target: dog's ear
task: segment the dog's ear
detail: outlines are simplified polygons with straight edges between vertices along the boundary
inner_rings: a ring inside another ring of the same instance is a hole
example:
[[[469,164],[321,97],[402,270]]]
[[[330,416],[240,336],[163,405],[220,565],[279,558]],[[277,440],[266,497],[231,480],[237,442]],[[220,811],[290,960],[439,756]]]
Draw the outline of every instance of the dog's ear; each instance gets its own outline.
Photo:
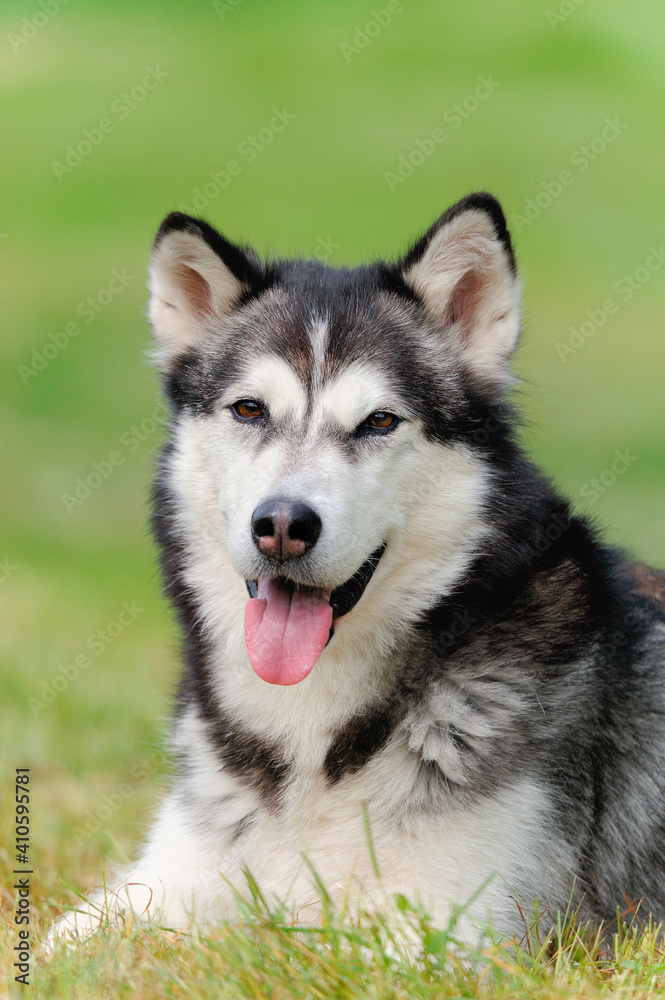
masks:
[[[150,299],[149,314],[156,340],[156,356],[164,367],[205,340],[214,336],[216,321],[222,320],[233,312],[247,293],[258,290],[264,282],[265,276],[256,258],[250,253],[230,243],[206,222],[174,211],[163,221],[154,242],[150,266]]]
[[[507,375],[506,362],[516,345],[519,331],[519,299],[514,255],[503,211],[495,198],[485,192],[467,196],[448,210],[415,245],[397,267],[402,281],[421,301],[431,324],[459,354],[464,363],[476,373],[493,381],[502,381]]]

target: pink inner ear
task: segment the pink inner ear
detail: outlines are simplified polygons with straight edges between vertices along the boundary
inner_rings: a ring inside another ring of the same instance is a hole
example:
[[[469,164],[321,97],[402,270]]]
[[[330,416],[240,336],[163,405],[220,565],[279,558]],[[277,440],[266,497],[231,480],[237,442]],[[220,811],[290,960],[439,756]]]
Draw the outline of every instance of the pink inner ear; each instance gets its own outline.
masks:
[[[193,310],[202,315],[210,314],[213,312],[210,286],[203,276],[196,270],[180,263],[175,270],[174,277]]]
[[[445,326],[459,325],[464,344],[470,338],[474,323],[475,314],[481,302],[487,281],[487,274],[471,269],[464,274],[455,287],[446,306]]]

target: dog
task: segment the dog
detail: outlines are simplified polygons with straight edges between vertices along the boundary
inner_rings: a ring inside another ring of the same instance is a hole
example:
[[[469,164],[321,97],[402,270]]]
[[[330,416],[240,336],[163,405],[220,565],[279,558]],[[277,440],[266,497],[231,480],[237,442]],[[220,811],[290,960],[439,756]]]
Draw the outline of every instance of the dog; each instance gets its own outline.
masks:
[[[132,913],[177,928],[234,917],[247,870],[269,898],[302,911],[318,904],[317,881],[339,903],[353,886],[362,905],[379,905],[399,893],[420,901],[440,923],[467,904],[456,931],[470,942],[488,925],[507,937],[523,933],[522,912],[537,904],[551,922],[570,909],[602,926],[628,905],[644,916],[665,919],[665,574],[630,562],[603,542],[521,450],[511,395],[510,361],[520,333],[519,294],[514,251],[502,209],[491,195],[477,192],[454,204],[398,262],[336,270],[312,259],[262,262],[252,250],[232,244],[205,221],[174,212],[161,223],[152,252],[150,318],[172,420],[155,487],[153,525],[168,595],[182,628],[185,666],[171,734],[176,771],[138,862],[106,895],[63,917],[54,935],[87,934],[105,917]]]

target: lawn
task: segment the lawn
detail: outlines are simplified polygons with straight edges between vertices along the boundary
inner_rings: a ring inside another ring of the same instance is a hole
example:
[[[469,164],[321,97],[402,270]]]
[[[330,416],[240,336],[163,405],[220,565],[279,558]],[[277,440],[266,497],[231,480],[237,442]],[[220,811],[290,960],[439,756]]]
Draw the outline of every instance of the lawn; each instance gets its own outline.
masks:
[[[665,566],[663,403],[665,268],[664,230],[665,12],[656,0],[472,2],[275,0],[133,0],[4,0],[0,14],[0,84],[3,94],[0,242],[4,277],[1,388],[0,568],[2,680],[0,735],[3,764],[0,856],[7,879],[2,906],[7,988],[19,995],[7,960],[13,945],[13,780],[16,767],[30,767],[32,900],[36,934],[71,896],[65,882],[84,890],[98,881],[100,869],[131,857],[169,770],[162,739],[177,671],[178,639],[160,585],[146,523],[148,487],[164,430],[156,374],[145,359],[150,339],[144,316],[146,261],[153,235],[167,211],[188,206],[233,237],[274,255],[304,252],[338,264],[398,254],[451,203],[470,190],[489,189],[501,199],[512,227],[522,273],[525,325],[518,365],[527,446],[577,503],[603,525],[609,538],[656,565]],[[418,916],[425,958],[418,966],[385,948],[385,931],[369,916],[357,927],[333,915],[324,929],[296,934],[286,916],[261,914],[252,927],[190,941],[132,928],[46,965],[34,958],[32,997],[178,996],[297,997],[656,995],[665,990],[664,959],[652,935],[617,942],[613,957],[570,931],[549,950],[533,941],[513,952],[489,943],[484,954],[444,958],[447,940]]]

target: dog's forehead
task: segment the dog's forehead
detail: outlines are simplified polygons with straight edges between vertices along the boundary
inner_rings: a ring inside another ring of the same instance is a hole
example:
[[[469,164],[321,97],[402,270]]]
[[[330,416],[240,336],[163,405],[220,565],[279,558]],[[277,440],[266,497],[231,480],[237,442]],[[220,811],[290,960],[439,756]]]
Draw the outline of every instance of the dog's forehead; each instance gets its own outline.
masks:
[[[340,281],[333,290],[326,286],[283,286],[265,296],[246,312],[234,338],[233,352],[236,373],[231,390],[242,385],[245,392],[254,394],[269,404],[274,415],[311,416],[315,411],[324,412],[343,424],[354,418],[357,409],[385,407],[405,390],[404,370],[409,366],[416,377],[419,327],[407,310],[376,288],[360,288]]]
[[[310,365],[303,370],[302,360],[294,365],[287,357],[272,353],[269,344],[261,356],[250,357],[228,390],[231,395],[240,392],[255,396],[267,404],[272,416],[277,419],[315,420],[317,417],[351,429],[361,419],[373,410],[397,405],[400,394],[387,371],[378,364],[366,359],[360,360],[354,357],[336,358],[334,365],[328,364],[329,358],[326,352],[326,342],[330,331],[326,319],[318,318],[312,325],[310,332]]]
[[[387,292],[375,283],[360,281],[354,272],[348,272],[348,279],[333,270],[334,281],[324,269],[320,281],[286,282],[265,293],[248,308],[242,323],[242,339],[249,350],[272,345],[277,353],[285,357],[304,378],[311,377],[325,367],[326,372],[369,356],[388,358],[397,349],[404,349],[420,325],[414,305]]]

